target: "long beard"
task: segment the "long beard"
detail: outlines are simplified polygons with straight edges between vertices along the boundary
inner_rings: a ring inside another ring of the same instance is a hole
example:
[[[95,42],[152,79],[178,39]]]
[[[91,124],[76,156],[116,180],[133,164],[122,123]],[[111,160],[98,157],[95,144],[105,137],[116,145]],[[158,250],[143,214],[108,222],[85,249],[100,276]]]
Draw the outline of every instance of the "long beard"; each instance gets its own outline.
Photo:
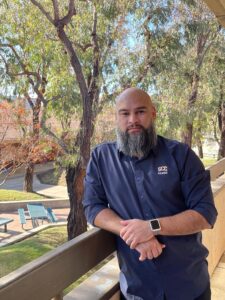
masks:
[[[157,137],[155,128],[154,124],[152,124],[146,129],[140,125],[138,126],[143,130],[139,133],[135,134],[129,134],[128,131],[124,132],[123,132],[118,128],[116,129],[118,149],[124,153],[124,154],[132,157],[136,157],[140,158],[148,155],[151,149],[156,145],[157,141]]]

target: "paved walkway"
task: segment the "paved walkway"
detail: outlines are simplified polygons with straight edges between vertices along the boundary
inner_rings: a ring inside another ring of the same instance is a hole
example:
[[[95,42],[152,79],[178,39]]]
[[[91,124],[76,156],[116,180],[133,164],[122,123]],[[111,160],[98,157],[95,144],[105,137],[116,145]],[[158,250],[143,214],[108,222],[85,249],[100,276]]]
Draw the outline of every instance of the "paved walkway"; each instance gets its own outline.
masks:
[[[65,186],[42,184],[38,179],[36,175],[34,175],[33,184],[33,188],[35,192],[45,195],[49,197],[58,198],[68,198],[67,187]],[[24,176],[23,171],[19,172],[13,176],[8,178],[0,187],[2,189],[14,190],[21,191],[23,190]],[[38,166],[35,172],[38,173],[38,172],[42,172],[49,169],[52,165],[49,165],[45,166]]]
[[[36,175],[34,175],[33,188],[35,192],[51,197],[56,198],[68,198],[67,188],[66,186],[62,186],[56,185],[58,186],[53,185],[41,184]],[[8,180],[2,185],[0,186],[2,190],[3,189],[13,190],[22,191],[23,189],[23,185],[24,177],[25,176],[21,175]]]

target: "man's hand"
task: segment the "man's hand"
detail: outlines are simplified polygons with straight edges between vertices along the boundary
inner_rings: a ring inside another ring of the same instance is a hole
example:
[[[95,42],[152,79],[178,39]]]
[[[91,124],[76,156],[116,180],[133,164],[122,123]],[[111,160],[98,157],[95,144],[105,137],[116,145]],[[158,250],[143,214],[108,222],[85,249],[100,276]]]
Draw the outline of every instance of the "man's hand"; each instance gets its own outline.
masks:
[[[136,219],[130,219],[132,220],[128,220],[120,221],[120,222],[123,227],[120,231],[120,237],[129,245],[131,249],[135,249],[138,244],[151,240],[154,236],[151,230],[149,225],[149,221],[147,221]]]
[[[160,243],[159,242],[159,241],[154,237],[149,240],[149,241],[138,244],[135,249],[140,253],[139,261],[143,261],[146,259],[151,259],[156,258],[161,255],[163,248],[165,248],[165,245]]]

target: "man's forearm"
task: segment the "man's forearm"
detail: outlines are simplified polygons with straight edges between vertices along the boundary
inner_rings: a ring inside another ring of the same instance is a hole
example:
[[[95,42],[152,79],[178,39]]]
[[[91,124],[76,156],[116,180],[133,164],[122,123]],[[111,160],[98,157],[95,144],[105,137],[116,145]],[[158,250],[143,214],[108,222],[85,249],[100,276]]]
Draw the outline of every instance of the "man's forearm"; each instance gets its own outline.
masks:
[[[211,228],[211,226],[201,214],[193,210],[188,210],[183,212],[176,215],[165,217],[159,218],[159,220],[161,225],[161,229],[158,235],[169,235],[173,236],[180,235],[187,235],[192,234],[198,232],[202,230]],[[149,221],[145,220],[135,219],[129,219],[131,220],[126,220],[122,222],[123,227],[120,231],[120,235],[122,239],[134,249],[139,243],[145,242],[151,239],[153,235],[149,225]]]
[[[119,235],[122,226],[120,222],[122,220],[114,211],[109,208],[105,208],[107,209],[104,209],[98,213],[94,221],[94,225],[100,228],[107,230],[116,234]]]
[[[122,223],[121,225],[122,218],[118,216],[115,212],[108,208],[106,208],[99,212],[95,218],[94,223],[94,225],[98,227],[119,235],[120,235],[120,232],[123,227]],[[155,258],[162,254],[162,250],[166,246],[160,243],[159,243],[157,239],[154,236],[151,240],[144,244],[140,243],[138,246],[136,250],[140,253],[140,258],[138,258],[142,261],[146,259],[150,259]]]
[[[201,214],[194,210],[188,210],[183,212],[176,215],[160,218],[161,229],[160,234],[163,235],[186,235],[195,233],[205,229],[209,229],[212,227],[211,226]]]

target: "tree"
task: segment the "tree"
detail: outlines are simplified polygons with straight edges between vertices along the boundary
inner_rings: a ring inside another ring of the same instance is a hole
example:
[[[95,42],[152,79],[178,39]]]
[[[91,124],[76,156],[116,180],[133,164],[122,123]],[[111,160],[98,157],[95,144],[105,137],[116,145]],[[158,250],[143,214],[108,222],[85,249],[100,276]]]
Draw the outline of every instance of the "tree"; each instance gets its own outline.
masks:
[[[113,43],[113,39],[117,39],[119,22],[121,18],[120,9],[122,8],[125,13],[132,3],[128,4],[125,0],[116,2],[112,1],[103,1],[99,5],[98,1],[89,1],[85,2],[81,1],[76,2],[72,0],[68,1],[68,5],[56,0],[52,0],[52,5],[48,2],[44,4],[35,0],[30,0],[41,12],[55,29],[57,33],[58,38],[61,42],[68,56],[79,89],[82,112],[79,129],[74,141],[70,154],[77,157],[76,163],[69,162],[66,171],[66,177],[71,208],[68,220],[68,232],[70,239],[86,230],[86,221],[84,217],[82,206],[83,181],[87,164],[90,156],[91,140],[94,129],[94,124],[96,116],[101,109],[104,102],[110,95],[104,82],[104,67],[109,67],[107,60],[107,55],[111,48]],[[48,12],[52,10],[52,15]]]
[[[45,42],[47,51],[40,50],[45,37],[39,33],[37,29],[35,29],[31,20],[31,15],[27,14],[27,7],[19,1],[14,1],[12,9],[17,10],[17,16],[12,15],[12,11],[8,7],[4,10],[1,13],[2,20],[6,20],[1,25],[0,56],[5,69],[3,70],[2,75],[6,74],[8,77],[8,82],[11,81],[11,86],[14,86],[17,96],[26,99],[30,107],[32,114],[32,130],[29,134],[30,142],[32,141],[33,147],[38,145],[40,137],[40,123],[41,104],[45,101],[44,97],[47,81],[47,72],[51,59],[49,53],[54,51],[49,51],[50,43]],[[28,192],[33,192],[33,178],[34,166],[33,162],[26,160],[25,162],[25,171],[24,190]]]

